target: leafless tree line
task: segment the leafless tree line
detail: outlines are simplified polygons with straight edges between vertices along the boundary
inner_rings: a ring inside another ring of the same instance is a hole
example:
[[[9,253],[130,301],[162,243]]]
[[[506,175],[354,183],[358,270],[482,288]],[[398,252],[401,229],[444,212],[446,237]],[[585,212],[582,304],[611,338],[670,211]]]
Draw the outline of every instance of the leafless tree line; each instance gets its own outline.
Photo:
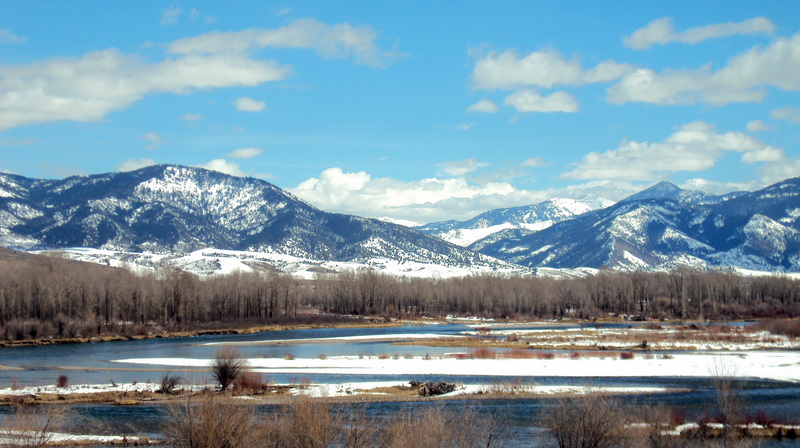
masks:
[[[574,318],[589,319],[611,315],[621,315],[647,318],[718,319],[773,317],[795,317],[800,315],[800,281],[783,276],[747,277],[724,271],[703,272],[683,269],[659,273],[601,271],[598,275],[568,279],[527,276],[481,275],[443,279],[400,278],[368,270],[346,272],[335,275],[320,275],[313,281],[302,283],[288,274],[272,272],[240,272],[210,277],[200,277],[175,269],[135,274],[128,270],[66,260],[57,257],[32,256],[0,260],[0,341],[49,337],[85,337],[103,334],[143,334],[157,329],[175,330],[293,321],[308,318],[302,311],[310,306],[332,315],[385,316],[390,317],[414,315],[442,316],[448,314],[515,318]]]
[[[322,276],[316,281],[315,304],[330,313],[366,315],[429,315],[464,314],[490,317],[593,318],[611,315],[637,316],[643,318],[720,319],[771,317],[794,317],[800,315],[800,282],[784,276],[747,277],[724,271],[697,271],[681,269],[671,272],[650,273],[640,272],[626,273],[607,271],[581,278],[563,279],[523,276],[482,275],[445,279],[418,279],[400,278],[369,271],[351,272],[335,276]]]
[[[299,282],[288,274],[272,273],[235,273],[228,275],[203,278],[175,269],[138,274],[126,270],[85,263],[79,263],[54,257],[38,256],[12,260],[0,260],[0,339],[14,340],[53,336],[71,338],[110,334],[136,334],[157,329],[170,330],[190,329],[226,322],[250,323],[290,321],[298,318],[301,289]]]

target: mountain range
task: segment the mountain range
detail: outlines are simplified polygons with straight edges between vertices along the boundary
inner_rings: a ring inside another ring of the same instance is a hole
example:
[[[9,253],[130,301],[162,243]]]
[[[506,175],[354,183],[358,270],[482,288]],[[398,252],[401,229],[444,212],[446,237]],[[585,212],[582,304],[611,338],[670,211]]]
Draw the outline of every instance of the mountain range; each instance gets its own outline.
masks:
[[[368,218],[324,212],[269,183],[259,179],[236,177],[199,168],[163,165],[128,172],[72,177],[62,180],[41,180],[0,173],[0,246],[26,250],[84,247],[114,251],[164,253],[187,253],[207,248],[248,252],[277,253],[304,259],[355,262],[377,259],[488,269],[509,268],[508,264],[402,226]]]
[[[118,252],[140,262],[144,253],[150,265],[161,259],[183,259],[181,267],[200,265],[205,274],[223,266],[222,257],[258,260],[278,270],[303,260],[335,270],[335,266],[407,266],[435,266],[452,268],[461,272],[550,272],[546,268],[670,269],[679,266],[736,268],[761,271],[800,272],[800,179],[790,179],[755,192],[738,192],[722,196],[681,189],[665,181],[616,203],[595,196],[576,199],[557,198],[534,205],[488,211],[466,221],[447,221],[411,228],[371,218],[325,212],[261,179],[236,177],[195,167],[159,165],[128,172],[72,177],[61,180],[33,179],[0,172],[0,246],[31,251],[92,247],[96,252],[71,250],[74,254],[102,254],[107,263]],[[189,253],[205,259],[202,263],[186,262]]]
[[[733,267],[750,270],[786,272],[800,272],[800,179],[794,178],[754,192],[741,192],[720,196],[694,191],[683,190],[672,184],[663,182],[606,208],[589,212],[530,235],[498,240],[479,248],[482,253],[525,266],[572,267],[576,266],[633,270],[671,269],[679,266],[704,267]]]

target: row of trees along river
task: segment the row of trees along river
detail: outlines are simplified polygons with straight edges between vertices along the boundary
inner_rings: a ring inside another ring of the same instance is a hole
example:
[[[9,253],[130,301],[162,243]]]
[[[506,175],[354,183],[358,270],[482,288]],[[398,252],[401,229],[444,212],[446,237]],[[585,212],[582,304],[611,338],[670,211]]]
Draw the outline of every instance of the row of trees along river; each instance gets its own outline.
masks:
[[[168,331],[333,319],[338,315],[399,317],[413,315],[442,316],[447,314],[514,318],[570,318],[589,319],[611,315],[623,315],[662,319],[727,319],[773,317],[795,317],[800,315],[800,281],[783,276],[745,277],[726,271],[696,271],[684,269],[658,273],[605,271],[582,278],[561,279],[527,276],[476,275],[460,278],[436,279],[398,278],[367,270],[320,276],[307,282],[277,272],[256,272],[200,277],[178,270],[165,269],[135,274],[128,270],[37,255],[20,254],[0,258],[0,338],[8,340],[48,337],[85,337],[103,334],[141,334],[154,331]]]

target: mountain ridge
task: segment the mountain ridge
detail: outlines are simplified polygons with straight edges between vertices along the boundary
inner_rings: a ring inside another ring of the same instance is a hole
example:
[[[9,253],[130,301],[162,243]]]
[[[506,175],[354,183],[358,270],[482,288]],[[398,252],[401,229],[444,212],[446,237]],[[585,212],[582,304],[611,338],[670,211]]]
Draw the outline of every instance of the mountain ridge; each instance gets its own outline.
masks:
[[[531,268],[544,267],[558,268],[579,266],[628,270],[671,269],[682,265],[699,268],[724,267],[783,272],[800,272],[800,179],[788,179],[755,192],[719,197],[700,192],[683,190],[671,184],[662,183],[620,201],[615,205],[559,223],[534,234],[497,239],[482,247],[471,247],[482,253]]]
[[[504,266],[504,263],[398,225],[373,219],[322,211],[269,183],[259,179],[238,177],[203,169],[173,165],[157,165],[130,172],[71,177],[61,180],[36,180],[13,175],[0,175],[0,226],[3,230],[0,240],[7,247],[29,249],[80,247],[140,252],[165,250],[186,253],[209,247],[232,250],[273,252],[314,259],[356,261],[379,257],[409,261],[461,265]]]

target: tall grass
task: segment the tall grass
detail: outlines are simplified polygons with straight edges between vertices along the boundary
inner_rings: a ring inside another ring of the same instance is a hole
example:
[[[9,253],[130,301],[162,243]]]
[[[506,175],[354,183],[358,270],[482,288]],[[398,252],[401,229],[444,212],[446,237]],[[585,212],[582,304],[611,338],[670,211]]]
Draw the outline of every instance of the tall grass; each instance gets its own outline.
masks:
[[[54,432],[61,431],[73,417],[72,409],[66,406],[52,405],[43,407],[18,406],[12,414],[5,421],[0,430],[0,438],[6,446],[18,446],[38,448],[39,447],[52,446],[54,442]]]
[[[471,408],[450,410],[439,406],[429,406],[422,410],[409,410],[387,420],[380,417],[370,417],[362,410],[350,408],[333,408],[327,402],[297,397],[287,405],[267,413],[250,404],[236,401],[226,395],[208,395],[199,399],[191,399],[169,407],[169,418],[164,431],[169,445],[178,448],[231,448],[235,447],[270,448],[323,448],[331,446],[346,448],[439,448],[471,448],[499,446],[501,427],[497,418],[483,414]]]

